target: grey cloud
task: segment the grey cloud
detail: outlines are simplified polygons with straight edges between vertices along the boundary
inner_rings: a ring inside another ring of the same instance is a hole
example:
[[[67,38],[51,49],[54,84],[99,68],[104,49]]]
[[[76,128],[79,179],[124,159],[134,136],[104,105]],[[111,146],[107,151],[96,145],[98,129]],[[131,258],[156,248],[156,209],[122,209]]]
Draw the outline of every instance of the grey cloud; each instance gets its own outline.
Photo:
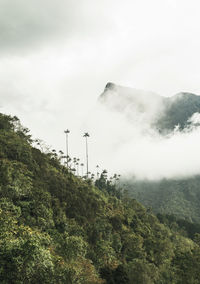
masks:
[[[199,53],[200,43],[198,35],[200,26],[198,13],[200,4],[194,5],[185,0],[174,1],[180,4],[173,9],[161,1],[157,0],[124,1],[116,0],[0,0],[0,106],[9,114],[18,116],[26,126],[30,128],[34,136],[43,139],[58,149],[65,149],[63,130],[67,128],[71,129],[70,144],[70,155],[84,158],[84,146],[81,133],[87,131],[91,134],[90,143],[90,154],[91,164],[102,163],[102,166],[112,170],[125,172],[130,169],[139,177],[172,176],[186,173],[188,166],[193,174],[200,168],[200,156],[197,160],[200,136],[200,129],[189,133],[177,133],[167,140],[140,135],[147,127],[142,129],[136,124],[127,123],[126,119],[115,113],[93,108],[93,104],[107,81],[113,81],[121,85],[153,90],[157,93],[168,95],[181,91],[188,91],[199,94]],[[84,120],[87,113],[91,115],[82,126]],[[185,7],[182,2],[188,3]],[[183,153],[188,153],[188,158]],[[152,100],[148,101],[152,106]]]
[[[54,0],[18,0],[20,1],[12,0],[0,0],[0,50],[5,52],[9,50],[15,52],[19,49],[25,47],[31,47],[36,44],[41,45],[46,41],[60,37],[63,40],[70,39],[77,36],[80,38],[86,36],[91,37],[99,35],[100,31],[104,32],[105,27],[111,26],[111,22],[108,17],[105,25],[104,16],[105,9],[102,9],[103,5],[99,5],[90,0],[83,1],[61,0],[58,1]],[[109,12],[107,10],[107,17]]]
[[[7,0],[0,0],[0,46],[1,50],[4,49],[16,49],[17,47],[21,47],[25,45],[32,45],[34,42],[43,41],[45,37],[49,37],[56,32],[59,32],[62,26],[65,19],[62,5],[63,1],[61,0],[59,2],[45,0],[41,1],[36,0],[32,1],[21,0],[17,1]]]

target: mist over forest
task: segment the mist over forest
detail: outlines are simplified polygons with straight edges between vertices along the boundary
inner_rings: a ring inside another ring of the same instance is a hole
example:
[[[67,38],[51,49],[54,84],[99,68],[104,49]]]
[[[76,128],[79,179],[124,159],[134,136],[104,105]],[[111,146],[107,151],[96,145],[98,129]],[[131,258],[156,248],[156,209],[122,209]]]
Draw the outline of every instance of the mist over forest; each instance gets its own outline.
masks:
[[[196,0],[125,0],[86,0],[82,1],[74,0],[0,0],[0,283],[5,284],[200,284],[200,153],[199,149],[200,133],[200,89],[199,85],[200,47],[200,3]]]
[[[95,107],[90,111],[85,120],[85,124],[90,133],[92,133],[91,144],[94,144],[91,155],[91,160],[94,155],[96,160],[99,160],[101,155],[105,167],[112,171],[120,171],[121,174],[139,179],[145,179],[156,180],[164,178],[182,178],[195,175],[199,173],[200,166],[199,151],[198,152],[200,133],[200,101],[199,96],[189,93],[182,92],[171,97],[163,97],[151,92],[137,90],[130,88],[122,87],[112,83],[108,83],[104,91],[99,98]]]

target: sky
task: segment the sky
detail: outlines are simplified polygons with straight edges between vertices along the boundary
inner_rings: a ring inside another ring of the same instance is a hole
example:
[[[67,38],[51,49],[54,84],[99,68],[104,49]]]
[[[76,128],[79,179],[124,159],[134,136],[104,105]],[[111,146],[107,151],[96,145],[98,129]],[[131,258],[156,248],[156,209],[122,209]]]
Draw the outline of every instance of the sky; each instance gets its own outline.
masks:
[[[112,168],[116,167],[114,154],[106,158],[100,144],[113,138],[109,136],[109,129],[98,138],[94,134],[98,131],[93,131],[101,122],[101,117],[104,113],[93,112],[98,97],[102,93],[107,82],[114,82],[120,85],[155,92],[164,96],[171,96],[181,91],[189,91],[200,95],[199,75],[200,59],[199,53],[200,47],[200,21],[199,12],[200,4],[198,0],[125,0],[32,0],[0,0],[0,112],[18,116],[24,125],[31,129],[34,138],[41,138],[49,145],[58,150],[65,149],[65,139],[63,131],[67,128],[71,130],[69,144],[71,156],[79,156],[84,159],[84,146],[83,132],[90,130],[91,164],[99,163]],[[88,126],[88,118],[93,121],[94,128]],[[102,124],[107,124],[102,117]],[[111,118],[108,114],[108,119],[111,124]],[[159,166],[159,158],[155,165]],[[111,157],[113,162],[109,164]]]

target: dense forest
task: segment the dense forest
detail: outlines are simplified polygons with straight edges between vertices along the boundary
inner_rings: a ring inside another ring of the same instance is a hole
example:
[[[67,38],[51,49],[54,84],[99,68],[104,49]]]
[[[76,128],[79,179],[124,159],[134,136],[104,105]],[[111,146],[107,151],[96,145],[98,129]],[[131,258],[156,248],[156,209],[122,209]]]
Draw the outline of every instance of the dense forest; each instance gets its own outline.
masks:
[[[175,95],[171,97],[166,98],[165,97],[163,101],[164,105],[164,110],[154,125],[159,131],[159,132],[163,134],[167,134],[174,131],[175,127],[178,126],[180,130],[182,130],[190,125],[190,122],[187,120],[190,119],[194,113],[199,113],[200,111],[200,100],[199,96],[191,93],[183,92]]]
[[[156,181],[129,179],[125,181],[126,187],[132,197],[137,199],[140,202],[147,207],[151,207],[154,213],[159,213],[164,214],[175,215],[179,219],[184,219],[187,221],[194,223],[200,223],[200,209],[199,205],[200,201],[200,175],[190,177],[169,179],[164,179]]]
[[[131,283],[144,284],[154,283],[159,284],[180,284],[184,283],[193,284],[200,283],[200,240],[199,227],[192,226],[189,222],[185,223],[169,215],[160,215],[156,217],[150,210],[128,196],[126,191],[118,189],[110,181],[104,173],[94,179],[76,176],[67,166],[62,164],[62,157],[54,151],[43,152],[36,147],[28,129],[22,126],[18,118],[0,114],[0,283],[4,284],[21,283],[31,283],[104,284],[127,284]]]

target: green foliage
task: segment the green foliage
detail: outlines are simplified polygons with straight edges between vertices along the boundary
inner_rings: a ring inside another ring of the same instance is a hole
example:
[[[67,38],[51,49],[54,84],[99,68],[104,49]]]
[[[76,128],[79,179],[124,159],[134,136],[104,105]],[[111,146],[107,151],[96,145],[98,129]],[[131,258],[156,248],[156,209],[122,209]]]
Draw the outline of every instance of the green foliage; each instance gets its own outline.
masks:
[[[0,283],[6,284],[15,283],[33,283],[102,284],[110,283],[114,284],[151,283],[160,284],[177,283],[198,283],[198,272],[200,268],[199,237],[199,232],[196,228],[191,236],[193,240],[183,237],[182,230],[183,226],[189,228],[188,224],[178,223],[176,219],[171,222],[159,218],[162,223],[149,211],[135,200],[123,195],[113,182],[107,180],[106,170],[94,185],[92,180],[84,180],[73,175],[66,167],[62,166],[56,153],[43,153],[38,149],[31,146],[31,138],[26,128],[22,127],[18,119],[0,114],[0,255]]]
[[[156,283],[156,281],[158,278],[158,268],[152,263],[150,263],[146,261],[143,259],[135,259],[133,260],[127,264],[127,272],[130,283],[134,283],[149,284]]]
[[[48,248],[50,244],[50,236],[47,234],[39,232],[23,225],[18,225],[18,219],[20,216],[20,208],[15,206],[10,202],[5,199],[1,199],[0,206],[0,261],[1,265],[0,270],[0,279],[1,283],[48,283],[54,270],[54,267],[52,257]]]
[[[190,177],[192,178],[182,179],[165,179],[158,181],[145,181],[127,180],[126,185],[129,192],[130,196],[135,198],[147,207],[151,207],[155,213],[174,215],[178,219],[184,219],[189,222],[200,223],[200,210],[199,206],[200,198],[200,176]]]
[[[164,102],[165,102],[165,109],[162,116],[156,121],[155,125],[159,130],[162,133],[168,133],[174,129],[176,125],[180,125],[179,126],[181,130],[185,127],[189,125],[188,120],[194,113],[199,112],[200,112],[200,101],[199,96],[189,93],[180,93],[171,98],[166,98]]]

